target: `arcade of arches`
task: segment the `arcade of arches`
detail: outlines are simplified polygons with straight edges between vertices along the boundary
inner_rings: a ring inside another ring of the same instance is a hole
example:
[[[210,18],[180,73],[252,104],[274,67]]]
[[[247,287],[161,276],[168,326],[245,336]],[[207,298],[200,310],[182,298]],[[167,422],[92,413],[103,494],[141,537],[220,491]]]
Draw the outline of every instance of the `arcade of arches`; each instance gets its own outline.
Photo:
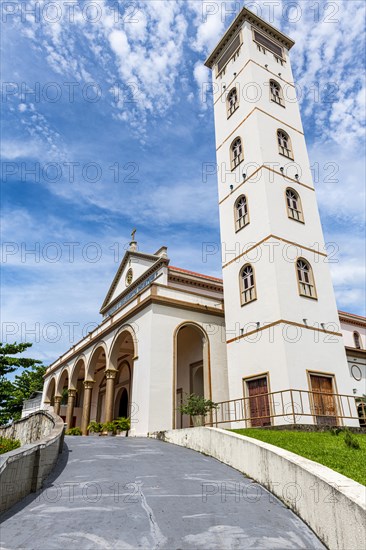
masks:
[[[88,433],[87,427],[92,419],[104,423],[122,416],[131,417],[134,411],[133,394],[134,365],[136,357],[136,347],[133,334],[124,330],[113,341],[109,354],[103,341],[96,345],[88,361],[81,356],[70,370],[66,366],[60,373],[58,377],[54,376],[49,380],[45,395],[45,404],[53,407],[55,412],[63,418],[68,427],[80,426],[84,436]],[[210,358],[208,336],[200,325],[188,321],[177,327],[174,336],[174,357],[173,426],[177,428],[191,426],[190,417],[183,417],[179,410],[179,406],[186,395],[193,393],[211,398]]]
[[[105,344],[101,343],[96,345],[87,364],[85,358],[79,358],[70,373],[66,366],[57,379],[53,377],[49,382],[46,392],[45,404],[53,406],[55,413],[61,415],[68,427],[81,426],[83,435],[87,435],[87,427],[92,419],[101,422],[108,422],[120,416],[130,417],[132,410],[132,403],[131,399],[133,374],[133,366],[135,358],[135,348],[133,337],[130,332],[124,331],[117,336],[111,347],[109,356]]]

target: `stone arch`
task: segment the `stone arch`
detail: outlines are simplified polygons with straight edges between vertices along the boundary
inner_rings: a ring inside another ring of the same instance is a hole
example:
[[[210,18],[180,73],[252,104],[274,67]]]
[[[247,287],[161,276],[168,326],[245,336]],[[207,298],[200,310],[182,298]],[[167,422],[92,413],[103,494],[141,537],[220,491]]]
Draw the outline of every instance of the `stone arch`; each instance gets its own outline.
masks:
[[[136,333],[134,329],[131,325],[127,324],[119,328],[114,337],[111,344],[109,352],[109,359],[110,363],[114,359],[113,354],[115,354],[117,348],[116,347],[117,341],[122,339],[121,338],[124,333],[128,333],[130,335],[133,346],[133,359],[137,358],[138,354],[137,339]],[[111,368],[115,368],[114,366]]]
[[[124,325],[119,329],[114,338],[110,348],[109,363],[109,369],[118,371],[118,375],[115,380],[114,386],[113,405],[113,416],[118,415],[120,408],[120,401],[124,387],[127,392],[128,401],[127,414],[130,415],[132,402],[134,362],[137,356],[136,349],[136,335],[134,329],[129,325]]]
[[[99,362],[103,359],[105,363],[107,362],[108,352],[107,344],[103,341],[99,341],[94,347],[90,355],[85,374],[85,380],[94,380],[95,370]]]
[[[212,399],[210,355],[210,341],[207,333],[201,325],[193,321],[188,320],[179,324],[176,328],[173,336],[174,340],[173,345],[174,352],[173,365],[173,427],[183,427],[186,423],[189,427],[189,419],[181,416],[177,410],[179,405],[179,401],[183,399],[185,393],[202,393],[206,399]],[[184,334],[183,331],[191,331]]]
[[[105,373],[108,363],[108,349],[106,343],[103,341],[99,341],[94,347],[90,355],[85,374],[85,381],[96,381],[93,385],[91,401],[90,418],[92,420],[104,421],[103,416],[104,407],[105,387],[103,384],[105,377]]]
[[[65,384],[67,379],[67,388],[69,389],[70,385],[69,366],[65,366],[60,372],[57,378],[56,385],[56,395],[62,395],[62,392],[66,384]]]
[[[78,356],[70,369],[70,387],[75,389],[76,387],[78,378],[81,373],[82,369],[84,369],[84,377],[85,379],[86,369],[86,358],[84,354],[83,354],[79,356]]]
[[[77,358],[74,363],[70,369],[69,389],[76,390],[75,401],[74,405],[78,408],[82,408],[84,399],[84,383],[86,372],[86,359],[83,354]]]
[[[56,377],[52,376],[46,383],[45,395],[44,402],[53,406],[54,402],[54,398],[56,391]]]

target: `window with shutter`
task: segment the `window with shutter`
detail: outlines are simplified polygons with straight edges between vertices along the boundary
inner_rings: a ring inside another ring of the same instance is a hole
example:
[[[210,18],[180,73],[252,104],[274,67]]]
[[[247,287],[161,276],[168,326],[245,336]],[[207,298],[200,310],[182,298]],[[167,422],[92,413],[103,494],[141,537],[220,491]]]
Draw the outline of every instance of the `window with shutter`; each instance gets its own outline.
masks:
[[[283,52],[282,48],[275,43],[273,41],[266,37],[256,31],[254,31],[254,40],[281,58],[283,58]]]
[[[238,34],[224,51],[217,64],[217,74],[218,74],[222,71],[225,66],[234,55],[237,51],[241,45],[241,36],[242,35]]]

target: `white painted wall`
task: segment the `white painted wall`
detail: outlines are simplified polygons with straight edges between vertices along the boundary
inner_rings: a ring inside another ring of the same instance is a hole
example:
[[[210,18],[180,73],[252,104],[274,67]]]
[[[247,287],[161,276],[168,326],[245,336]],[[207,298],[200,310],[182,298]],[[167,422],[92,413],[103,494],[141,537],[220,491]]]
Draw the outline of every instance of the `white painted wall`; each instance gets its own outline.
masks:
[[[133,278],[132,282],[139,278],[143,273],[153,265],[154,261],[145,259],[138,256],[131,255],[129,260],[121,274],[119,280],[113,293],[110,300],[111,302],[129,287],[126,284],[126,275],[130,268],[133,272]]]
[[[190,322],[198,324],[207,334],[209,339],[212,391],[212,397],[214,401],[222,401],[228,396],[227,384],[226,347],[222,329],[222,318],[207,314],[171,307],[154,304],[152,326],[151,368],[150,387],[149,422],[145,432],[163,429],[171,429],[174,414],[173,407],[173,398],[175,391],[173,384],[174,362],[174,335],[177,328],[183,323]],[[187,350],[186,357],[191,353]]]
[[[344,345],[348,347],[355,347],[354,337],[353,336],[354,332],[358,332],[360,336],[361,347],[364,351],[366,348],[366,327],[358,325],[353,324],[350,322],[346,322],[342,320],[341,323],[341,327],[343,335],[344,341]]]
[[[366,357],[361,358],[347,353],[348,372],[350,377],[350,385],[352,390],[351,394],[355,395],[357,397],[361,397],[366,395]]]
[[[348,370],[351,382],[352,392],[354,396],[361,397],[366,394],[366,356],[364,352],[366,344],[366,327],[359,324],[355,324],[341,320],[341,327],[344,345],[351,349],[346,350],[348,366]],[[360,335],[361,351],[355,349],[354,332],[356,332]]]

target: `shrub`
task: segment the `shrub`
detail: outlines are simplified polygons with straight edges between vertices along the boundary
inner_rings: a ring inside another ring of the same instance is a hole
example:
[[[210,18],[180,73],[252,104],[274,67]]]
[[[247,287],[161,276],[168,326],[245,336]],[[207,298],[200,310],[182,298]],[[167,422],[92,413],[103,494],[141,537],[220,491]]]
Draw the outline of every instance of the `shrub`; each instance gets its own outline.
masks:
[[[345,435],[344,440],[345,444],[350,448],[356,449],[360,449],[360,444],[358,440],[355,437],[350,430],[346,429],[345,431]]]
[[[103,428],[101,422],[91,421],[87,428],[89,432],[94,433],[99,433],[101,432]]]
[[[102,428],[104,432],[113,432],[114,435],[116,431],[116,427],[114,422],[112,420],[111,422],[107,422],[102,424]]]
[[[0,435],[0,454],[6,453],[18,448],[22,445],[21,444],[19,440],[2,437]]]
[[[66,429],[65,435],[80,436],[82,435],[82,432],[80,428],[78,427],[73,427],[75,428],[71,428],[67,430]]]
[[[130,419],[125,417],[121,417],[114,420],[114,423],[116,430],[123,431],[128,431],[130,428]]]
[[[208,399],[205,399],[204,396],[199,396],[194,394],[190,394],[187,398],[185,403],[179,407],[180,413],[192,416],[205,415],[210,411],[217,408],[218,406],[217,404]]]

